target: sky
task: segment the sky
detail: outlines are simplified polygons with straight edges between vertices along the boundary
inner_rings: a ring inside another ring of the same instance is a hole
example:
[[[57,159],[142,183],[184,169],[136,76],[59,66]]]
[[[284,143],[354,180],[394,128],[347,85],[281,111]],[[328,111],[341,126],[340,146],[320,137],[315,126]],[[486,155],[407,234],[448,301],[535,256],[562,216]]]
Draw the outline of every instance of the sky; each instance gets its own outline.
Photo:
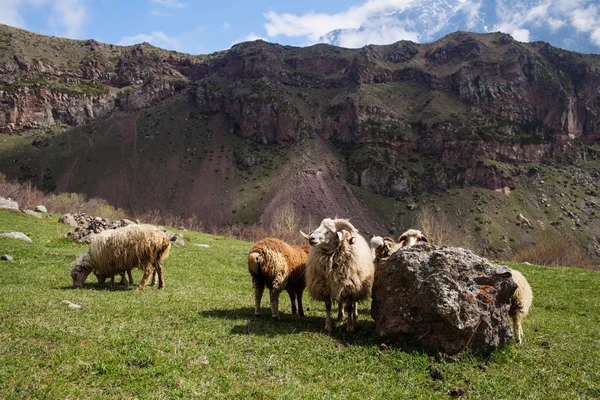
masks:
[[[494,6],[499,19],[491,31],[502,30],[522,41],[538,40],[532,33],[545,30],[569,29],[569,40],[584,40],[591,44],[592,53],[600,53],[600,0],[345,0],[305,0],[301,1],[245,0],[218,1],[166,0],[0,0],[0,23],[18,27],[42,34],[78,39],[94,39],[101,42],[124,45],[147,42],[159,47],[194,54],[204,54],[227,49],[236,43],[249,40],[261,39],[286,45],[305,46],[324,41],[331,41],[327,34],[335,29],[343,33],[337,44],[359,47],[368,44],[386,44],[401,40],[430,41],[431,37],[423,36],[405,24],[406,20],[389,17],[392,12],[418,3],[431,4],[439,2],[461,8],[466,16],[472,18],[474,25],[484,8]]]

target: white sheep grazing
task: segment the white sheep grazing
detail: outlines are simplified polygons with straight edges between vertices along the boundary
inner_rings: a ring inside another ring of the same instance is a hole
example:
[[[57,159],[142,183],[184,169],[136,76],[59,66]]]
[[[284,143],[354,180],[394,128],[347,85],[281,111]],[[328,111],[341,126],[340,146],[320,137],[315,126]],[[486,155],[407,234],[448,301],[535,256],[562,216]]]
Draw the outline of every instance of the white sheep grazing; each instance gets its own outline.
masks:
[[[511,298],[511,307],[509,311],[517,344],[521,344],[523,339],[523,335],[522,320],[528,313],[531,306],[533,297],[532,290],[528,282],[521,272],[511,269],[512,278],[517,287]]]
[[[266,284],[270,292],[270,302],[273,319],[280,320],[278,302],[281,291],[286,290],[290,296],[292,312],[295,316],[297,310],[299,316],[304,316],[302,301],[302,296],[305,285],[305,272],[307,256],[310,246],[292,246],[279,239],[269,237],[261,240],[254,245],[248,255],[248,269],[252,278],[255,297],[255,316],[259,315],[261,298]],[[296,299],[298,304],[298,310],[296,308]]]
[[[530,222],[522,213],[520,213],[517,215],[517,219],[519,222],[521,227],[527,226],[529,229],[534,229],[533,225]]]
[[[347,306],[348,316],[346,331],[353,332],[358,319],[357,302],[367,299],[370,294],[374,276],[374,266],[370,248],[366,241],[357,231],[351,223],[343,219],[331,219],[327,218],[322,221],[320,226],[309,235],[301,232],[304,238],[308,240],[311,247],[308,256],[306,271],[306,283],[310,294],[316,300],[325,302],[326,308],[326,318],[325,329],[328,333],[333,331],[333,325],[331,315],[332,300]],[[339,312],[338,317],[343,316]]]
[[[155,226],[149,225],[131,225],[122,228],[106,230],[97,235],[93,238],[87,251],[80,255],[72,265],[71,272],[74,288],[82,287],[88,276],[91,272],[108,277],[138,268],[143,271],[143,276],[138,288],[143,290],[154,270],[157,272],[159,289],[164,287],[164,277],[161,263],[169,254],[171,243],[167,235]]]
[[[398,244],[402,247],[409,247],[413,246],[418,243],[428,242],[428,239],[423,235],[421,231],[413,229],[409,229],[401,235],[398,239]]]

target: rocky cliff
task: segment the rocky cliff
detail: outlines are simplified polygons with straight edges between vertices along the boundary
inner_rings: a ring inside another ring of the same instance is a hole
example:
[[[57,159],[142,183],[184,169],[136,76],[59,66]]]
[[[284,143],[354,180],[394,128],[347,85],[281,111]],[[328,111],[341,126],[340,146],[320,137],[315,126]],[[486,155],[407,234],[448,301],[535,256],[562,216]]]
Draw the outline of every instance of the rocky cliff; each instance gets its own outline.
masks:
[[[568,52],[540,42],[521,43],[502,33],[480,34],[457,32],[429,45],[402,41],[391,45],[346,49],[321,44],[301,49],[258,41],[239,44],[224,52],[195,56],[161,50],[146,43],[128,47],[47,37],[0,25],[0,131],[9,134],[33,134],[35,150],[24,148],[15,150],[0,163],[9,174],[28,179],[49,190],[79,190],[95,195],[105,194],[113,203],[132,209],[164,208],[187,214],[204,215],[214,223],[227,223],[245,214],[246,222],[271,215],[276,206],[264,204],[267,198],[283,204],[303,193],[307,206],[335,211],[342,198],[356,187],[406,201],[424,193],[442,193],[453,188],[515,189],[529,169],[521,164],[568,165],[598,158],[600,146],[600,56]],[[85,162],[95,163],[100,146],[110,146],[111,157],[123,153],[111,168],[121,167],[117,176],[90,184],[90,177],[81,177]],[[183,196],[167,196],[163,192],[187,186],[202,198],[191,208]],[[204,189],[188,183],[200,176],[209,183],[228,182],[209,196]],[[165,169],[159,184],[142,171],[160,162]],[[47,131],[56,125],[63,131],[76,127],[69,139],[52,139]],[[275,194],[271,189],[292,181],[298,184],[297,191]],[[387,223],[366,221],[381,218],[367,212],[361,217],[372,230]],[[273,145],[283,145],[277,152],[287,173],[268,159],[273,155]],[[208,212],[204,207],[228,206],[233,214]],[[320,194],[333,185],[336,189],[326,202]],[[363,196],[346,198],[348,211]],[[178,183],[170,177],[175,173],[185,176]],[[130,187],[118,179],[128,182],[135,178],[139,183]],[[273,185],[273,169],[282,181]],[[304,140],[318,141],[319,145],[302,145]],[[244,184],[249,190],[233,195]],[[53,166],[34,165],[40,159]],[[245,207],[260,210],[253,214],[244,211]]]

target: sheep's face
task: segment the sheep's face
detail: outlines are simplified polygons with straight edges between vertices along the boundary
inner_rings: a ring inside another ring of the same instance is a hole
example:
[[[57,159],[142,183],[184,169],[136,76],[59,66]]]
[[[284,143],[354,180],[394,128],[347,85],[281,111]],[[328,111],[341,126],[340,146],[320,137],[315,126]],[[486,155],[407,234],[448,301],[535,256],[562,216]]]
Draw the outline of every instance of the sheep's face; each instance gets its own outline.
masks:
[[[343,239],[345,231],[337,231],[333,220],[329,219],[325,219],[318,228],[313,231],[307,238],[311,246],[318,248],[324,252],[329,253],[333,252],[338,246],[341,239]]]
[[[77,260],[73,262],[71,270],[71,276],[73,280],[73,288],[81,288],[88,276],[94,269],[88,250],[86,252],[80,255]]]
[[[404,233],[400,236],[399,241],[402,247],[409,247],[413,246],[418,243],[423,242],[428,242],[427,238],[418,230],[410,229]]]
[[[76,265],[72,267],[71,272],[71,276],[73,280],[73,288],[79,288],[83,287],[83,285],[87,278],[90,273],[90,271],[86,269],[79,265]]]

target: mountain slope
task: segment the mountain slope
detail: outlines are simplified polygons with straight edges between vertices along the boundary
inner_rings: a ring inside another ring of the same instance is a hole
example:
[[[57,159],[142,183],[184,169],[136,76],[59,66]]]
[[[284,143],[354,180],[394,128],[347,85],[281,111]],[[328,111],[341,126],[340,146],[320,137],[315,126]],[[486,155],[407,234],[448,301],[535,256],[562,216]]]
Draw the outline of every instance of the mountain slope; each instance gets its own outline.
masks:
[[[0,144],[0,170],[10,177],[29,180],[47,190],[75,191],[101,197],[136,214],[157,209],[200,219],[207,226],[238,223],[269,225],[277,212],[291,204],[304,225],[313,226],[324,216],[350,216],[365,233],[397,232],[414,223],[415,210],[426,205],[447,214],[462,236],[473,236],[476,246],[495,254],[510,253],[547,233],[523,231],[513,222],[519,211],[542,222],[549,233],[575,230],[592,254],[597,249],[600,230],[595,212],[598,169],[600,101],[600,57],[568,52],[543,43],[520,44],[507,35],[457,32],[428,45],[405,42],[352,50],[325,45],[297,48],[258,41],[237,45],[227,51],[204,56],[191,56],[157,49],[146,44],[126,47],[45,37],[2,26],[0,40],[5,48],[0,63],[0,130],[9,133]],[[511,197],[490,191],[512,188]],[[541,200],[556,197],[549,209]],[[568,210],[578,216],[561,221]],[[489,209],[482,198],[496,207]]]

